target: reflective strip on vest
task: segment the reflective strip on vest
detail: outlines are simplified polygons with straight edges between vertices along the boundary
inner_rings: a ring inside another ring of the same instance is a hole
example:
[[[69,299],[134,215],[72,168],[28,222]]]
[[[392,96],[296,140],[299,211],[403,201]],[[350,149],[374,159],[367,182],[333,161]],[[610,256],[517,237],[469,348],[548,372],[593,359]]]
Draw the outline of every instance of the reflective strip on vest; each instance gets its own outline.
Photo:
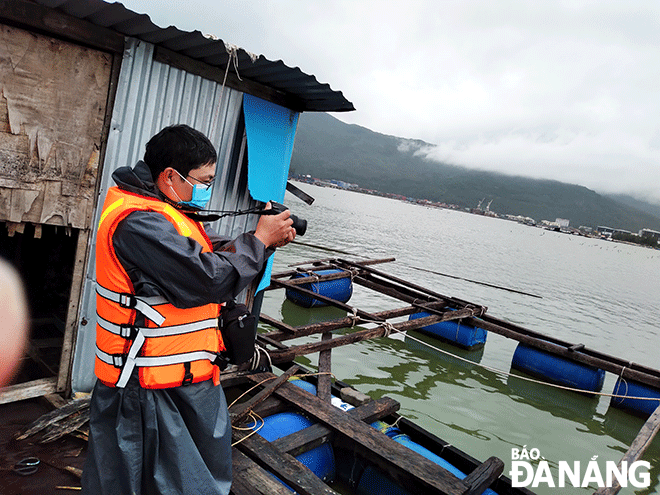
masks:
[[[127,339],[132,337],[134,331],[138,331],[147,338],[151,338],[169,336],[180,335],[218,326],[218,318],[214,318],[192,323],[176,325],[167,327],[158,327],[154,328],[148,327],[137,327],[129,325],[118,325],[108,321],[97,314],[97,322],[102,329]]]
[[[217,358],[217,354],[206,351],[195,351],[187,353],[164,356],[152,356],[148,357],[140,356],[133,358],[134,366],[145,366],[149,367],[156,366],[163,366],[207,359],[212,362]],[[117,367],[122,367],[127,359],[124,355],[112,355],[105,352],[96,347],[96,356],[105,363]]]
[[[120,306],[137,310],[150,320],[154,322],[158,326],[162,325],[165,319],[159,312],[152,307],[152,305],[167,304],[168,300],[161,296],[143,297],[137,296],[130,294],[123,294],[109,290],[97,283],[96,291],[98,295],[113,302],[120,304]]]

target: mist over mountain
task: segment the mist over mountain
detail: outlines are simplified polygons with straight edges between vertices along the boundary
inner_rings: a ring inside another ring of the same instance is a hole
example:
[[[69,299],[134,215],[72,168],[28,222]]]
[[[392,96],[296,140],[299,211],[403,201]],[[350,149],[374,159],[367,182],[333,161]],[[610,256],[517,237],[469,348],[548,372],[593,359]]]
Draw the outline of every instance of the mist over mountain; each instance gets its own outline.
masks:
[[[291,174],[307,174],[320,179],[337,179],[356,184],[364,188],[416,198],[455,204],[463,208],[475,208],[483,200],[483,207],[490,202],[490,210],[496,213],[528,216],[537,220],[569,219],[572,227],[601,225],[638,232],[642,227],[660,231],[660,206],[652,205],[624,195],[602,195],[585,187],[552,180],[535,179],[476,170],[427,160],[422,152],[430,145],[420,140],[406,139],[377,133],[357,125],[346,124],[328,114],[308,112],[300,116],[291,165]]]

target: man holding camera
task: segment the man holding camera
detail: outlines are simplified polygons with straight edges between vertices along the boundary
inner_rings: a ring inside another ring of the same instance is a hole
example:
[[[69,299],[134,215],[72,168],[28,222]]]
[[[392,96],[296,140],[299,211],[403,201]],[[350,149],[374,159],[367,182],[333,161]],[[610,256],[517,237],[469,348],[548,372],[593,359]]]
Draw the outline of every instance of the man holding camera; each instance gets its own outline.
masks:
[[[231,240],[219,236],[206,225],[199,222],[191,212],[204,208],[210,198],[218,155],[205,135],[183,124],[164,128],[147,143],[144,159],[133,168],[123,167],[112,174],[117,185],[108,191],[99,224],[96,249],[97,301],[97,346],[95,368],[97,379],[91,402],[89,451],[82,479],[83,491],[91,495],[173,493],[228,494],[231,484],[231,430],[224,393],[219,385],[219,369],[213,362],[224,346],[217,324],[221,303],[231,300],[259,275],[274,248],[289,243],[296,237],[289,211],[260,217],[256,230]]]

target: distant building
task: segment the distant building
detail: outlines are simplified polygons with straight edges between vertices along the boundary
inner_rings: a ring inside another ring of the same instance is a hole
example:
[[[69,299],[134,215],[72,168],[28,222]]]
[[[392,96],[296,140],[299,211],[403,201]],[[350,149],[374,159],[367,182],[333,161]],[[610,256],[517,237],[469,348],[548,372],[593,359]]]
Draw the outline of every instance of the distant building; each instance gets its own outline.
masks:
[[[639,233],[639,235],[643,238],[652,238],[656,240],[656,241],[660,241],[660,232],[648,229],[642,229]]]
[[[568,228],[570,223],[570,220],[568,219],[556,218],[555,223],[561,228]]]
[[[603,226],[597,226],[597,231],[603,236],[607,237],[611,237],[614,232],[614,229],[609,227]]]

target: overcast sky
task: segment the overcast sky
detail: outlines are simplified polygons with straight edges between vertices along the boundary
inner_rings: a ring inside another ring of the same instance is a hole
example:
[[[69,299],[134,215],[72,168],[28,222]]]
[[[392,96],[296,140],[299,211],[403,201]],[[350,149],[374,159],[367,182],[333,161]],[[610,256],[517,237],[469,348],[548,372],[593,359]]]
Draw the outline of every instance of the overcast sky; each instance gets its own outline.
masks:
[[[656,0],[447,0],[318,0],[196,0],[192,1],[126,0],[121,2],[133,11],[148,13],[157,25],[211,33],[246,50],[303,70],[342,93],[356,106],[356,112],[332,114],[345,122],[358,124],[380,133],[423,140],[434,145],[424,151],[429,158],[474,168],[580,184],[600,192],[635,193],[660,204],[660,1]]]

